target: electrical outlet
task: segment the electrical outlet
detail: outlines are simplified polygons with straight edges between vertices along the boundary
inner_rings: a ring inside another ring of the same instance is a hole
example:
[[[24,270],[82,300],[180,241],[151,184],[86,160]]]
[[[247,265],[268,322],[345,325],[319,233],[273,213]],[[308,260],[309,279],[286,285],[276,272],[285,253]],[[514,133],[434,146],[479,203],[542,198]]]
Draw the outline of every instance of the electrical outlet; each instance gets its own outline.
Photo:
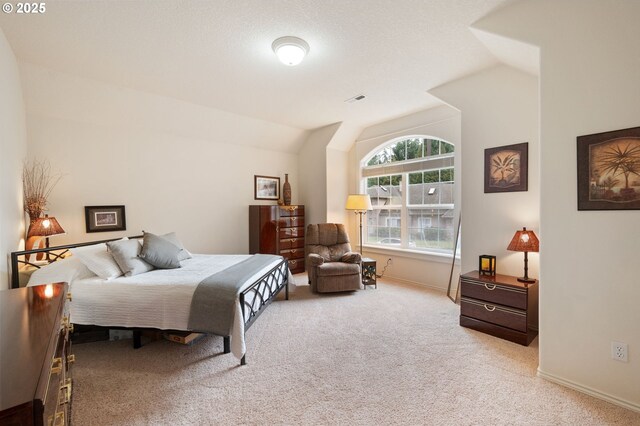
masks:
[[[621,342],[617,342],[611,341],[611,355],[612,359],[623,362],[628,362],[628,344]]]

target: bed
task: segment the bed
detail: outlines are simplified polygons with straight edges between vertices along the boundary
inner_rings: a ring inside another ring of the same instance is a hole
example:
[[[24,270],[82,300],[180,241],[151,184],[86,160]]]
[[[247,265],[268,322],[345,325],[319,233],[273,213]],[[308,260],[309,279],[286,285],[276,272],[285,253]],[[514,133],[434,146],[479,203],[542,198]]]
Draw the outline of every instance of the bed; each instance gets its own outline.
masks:
[[[12,279],[12,289],[20,286],[19,271],[20,265],[29,265],[38,269],[31,277],[28,286],[64,280],[69,283],[72,300],[69,304],[70,316],[74,324],[129,328],[134,330],[134,348],[142,346],[140,337],[142,329],[152,329],[201,332],[222,335],[225,353],[232,352],[244,366],[246,361],[245,333],[259,316],[283,289],[288,300],[289,269],[285,257],[269,255],[195,255],[180,262],[180,269],[158,269],[132,276],[123,276],[108,280],[100,278],[87,269],[76,256],[64,257],[69,250],[118,240],[114,239],[11,253]],[[194,321],[194,309],[215,311],[216,301],[204,299],[201,284],[211,277],[218,277],[235,268],[244,272],[236,286],[239,290],[234,297],[234,305],[225,316],[231,324],[229,333],[214,332],[201,321]],[[49,254],[49,263],[44,266],[33,258],[40,253]],[[254,256],[263,256],[258,264]]]

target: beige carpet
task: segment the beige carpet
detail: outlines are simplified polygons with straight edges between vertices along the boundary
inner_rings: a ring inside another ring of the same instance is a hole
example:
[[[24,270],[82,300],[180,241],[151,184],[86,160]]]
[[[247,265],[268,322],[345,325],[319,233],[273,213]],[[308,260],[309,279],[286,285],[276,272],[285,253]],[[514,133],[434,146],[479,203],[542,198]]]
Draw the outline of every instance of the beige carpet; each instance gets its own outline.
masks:
[[[459,308],[441,293],[382,281],[378,288],[350,294],[323,296],[311,295],[307,286],[297,286],[289,301],[279,300],[271,305],[247,334],[248,366],[240,367],[232,355],[222,355],[222,338],[208,336],[190,347],[162,340],[151,342],[137,350],[131,349],[131,340],[77,345],[73,348],[77,356],[74,375],[73,425],[96,425],[338,424],[347,425],[416,424],[439,425],[640,425],[640,414],[627,410],[537,378],[537,339],[528,348],[463,328],[458,325]],[[295,276],[300,283],[304,276]]]

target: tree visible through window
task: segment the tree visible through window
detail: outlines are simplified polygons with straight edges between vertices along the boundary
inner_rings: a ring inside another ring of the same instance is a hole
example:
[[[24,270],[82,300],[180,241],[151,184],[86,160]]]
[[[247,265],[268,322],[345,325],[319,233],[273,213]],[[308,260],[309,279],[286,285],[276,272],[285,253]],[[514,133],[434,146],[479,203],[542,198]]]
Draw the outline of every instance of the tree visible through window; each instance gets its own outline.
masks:
[[[454,222],[454,145],[440,139],[424,137],[408,137],[393,141],[365,160],[362,170],[366,192],[370,195],[374,211],[367,214],[367,233],[365,239],[366,244],[389,246],[400,248],[444,252],[452,252],[455,237]]]

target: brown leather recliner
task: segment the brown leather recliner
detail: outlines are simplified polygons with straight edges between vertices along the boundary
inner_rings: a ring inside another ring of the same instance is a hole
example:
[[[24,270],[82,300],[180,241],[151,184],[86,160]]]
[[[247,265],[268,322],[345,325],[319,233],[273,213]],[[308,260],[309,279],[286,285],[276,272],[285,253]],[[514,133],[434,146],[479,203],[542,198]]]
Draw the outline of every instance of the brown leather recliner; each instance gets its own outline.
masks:
[[[312,291],[321,293],[330,292],[353,291],[361,288],[361,255],[351,251],[348,235],[343,224],[309,224],[306,231],[305,260]]]

